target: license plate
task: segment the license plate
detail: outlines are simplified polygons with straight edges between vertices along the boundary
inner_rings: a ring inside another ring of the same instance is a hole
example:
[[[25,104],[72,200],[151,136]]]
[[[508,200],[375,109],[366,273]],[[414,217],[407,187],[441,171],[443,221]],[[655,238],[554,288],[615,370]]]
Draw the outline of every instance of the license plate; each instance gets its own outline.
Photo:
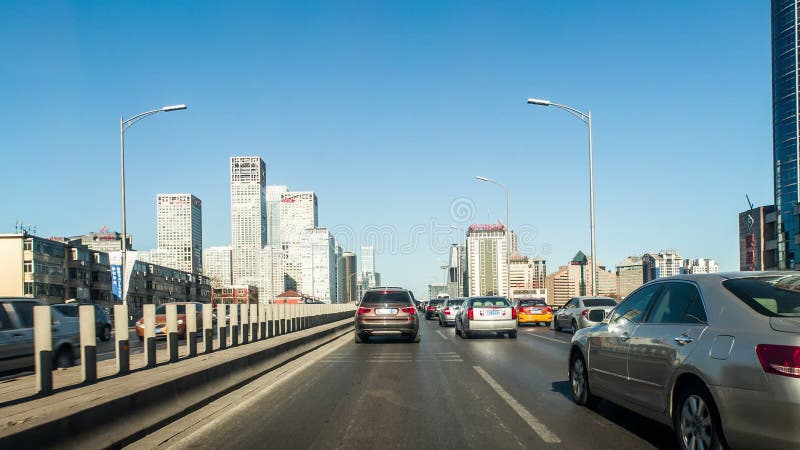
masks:
[[[541,314],[541,309],[539,308],[534,308],[529,310],[531,314]]]
[[[379,308],[377,309],[376,310],[376,314],[382,315],[397,314],[398,310],[395,308]]]
[[[497,310],[491,310],[490,312],[489,310],[489,315],[492,316],[500,316],[502,312]]]

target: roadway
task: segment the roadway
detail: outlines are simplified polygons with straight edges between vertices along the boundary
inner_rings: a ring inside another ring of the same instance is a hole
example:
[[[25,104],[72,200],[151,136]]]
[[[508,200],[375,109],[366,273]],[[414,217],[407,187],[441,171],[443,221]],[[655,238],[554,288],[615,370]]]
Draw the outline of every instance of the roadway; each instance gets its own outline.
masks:
[[[383,448],[500,449],[550,447],[577,449],[615,448],[619,449],[677,448],[671,429],[602,400],[593,410],[577,406],[571,401],[566,362],[571,334],[536,326],[521,328],[517,339],[486,337],[465,340],[455,335],[453,328],[440,328],[435,321],[424,322],[421,344],[414,344],[391,338],[377,338],[366,344],[354,344],[351,333],[178,420],[132,444],[130,448],[217,448],[358,449]]]

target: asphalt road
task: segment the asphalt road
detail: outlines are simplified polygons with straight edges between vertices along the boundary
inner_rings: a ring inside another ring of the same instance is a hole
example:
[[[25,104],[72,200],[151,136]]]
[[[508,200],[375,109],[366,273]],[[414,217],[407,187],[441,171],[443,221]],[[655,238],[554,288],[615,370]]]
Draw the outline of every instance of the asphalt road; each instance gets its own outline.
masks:
[[[522,327],[517,339],[487,337],[465,340],[455,335],[453,328],[440,328],[434,320],[424,323],[422,341],[418,345],[390,338],[373,339],[369,344],[354,344],[351,334],[287,366],[133,444],[133,448],[171,447],[192,448],[370,449],[374,448],[503,449],[551,447],[575,449],[618,449],[677,448],[671,429],[602,400],[594,410],[575,405],[570,398],[566,359],[571,335],[540,327]]]

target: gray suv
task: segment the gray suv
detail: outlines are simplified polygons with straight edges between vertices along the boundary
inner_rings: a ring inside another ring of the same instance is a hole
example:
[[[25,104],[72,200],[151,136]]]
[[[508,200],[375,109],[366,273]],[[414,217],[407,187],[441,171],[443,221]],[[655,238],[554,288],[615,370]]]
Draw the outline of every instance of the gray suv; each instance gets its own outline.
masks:
[[[37,300],[28,298],[0,298],[0,372],[14,371],[27,368],[34,367],[34,330],[33,326],[34,306],[45,305]],[[78,320],[65,316],[55,309],[51,309],[53,368],[72,366],[80,351],[79,328]]]
[[[391,287],[393,288],[374,288],[367,291],[364,295],[355,314],[355,343],[367,342],[371,336],[404,336],[416,343],[420,342],[418,311],[409,292],[405,289]]]

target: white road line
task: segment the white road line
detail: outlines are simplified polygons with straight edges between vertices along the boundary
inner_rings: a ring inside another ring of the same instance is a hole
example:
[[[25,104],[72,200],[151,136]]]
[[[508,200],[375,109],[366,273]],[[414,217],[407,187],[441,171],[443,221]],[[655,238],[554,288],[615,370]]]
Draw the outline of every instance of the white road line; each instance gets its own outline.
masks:
[[[556,342],[558,343],[570,345],[570,342],[563,341],[558,339],[546,337],[530,332],[529,333],[525,333],[533,337],[550,341]]]
[[[478,366],[472,366],[479,374],[506,402],[521,417],[525,420],[528,424],[546,443],[553,444],[561,443],[561,440],[534,416],[522,405],[515,399],[501,386],[484,370]]]
[[[436,331],[442,338],[446,340],[448,339],[440,330],[436,330]]]

